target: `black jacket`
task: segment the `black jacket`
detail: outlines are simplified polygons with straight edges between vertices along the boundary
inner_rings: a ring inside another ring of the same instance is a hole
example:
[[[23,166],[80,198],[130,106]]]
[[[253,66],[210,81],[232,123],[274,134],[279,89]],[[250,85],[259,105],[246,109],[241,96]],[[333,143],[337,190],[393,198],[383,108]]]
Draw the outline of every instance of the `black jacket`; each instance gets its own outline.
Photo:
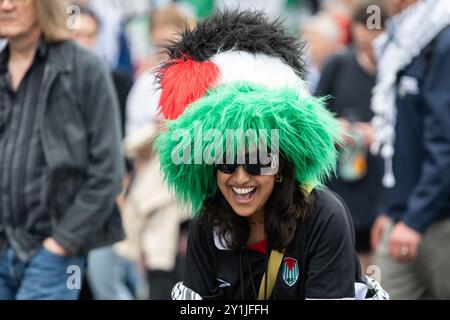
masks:
[[[45,66],[41,92],[37,107],[44,111],[40,120],[40,133],[48,174],[48,193],[47,206],[52,228],[52,237],[72,255],[86,254],[90,249],[110,244],[123,239],[124,235],[120,215],[116,203],[116,196],[120,193],[123,168],[123,163],[120,147],[120,120],[118,104],[110,74],[98,57],[70,41],[48,45],[48,56]]]
[[[450,26],[441,32],[437,38],[407,67],[397,75],[397,116],[395,154],[393,161],[394,173],[396,180],[396,187],[387,191],[384,204],[388,214],[395,219],[404,221],[406,224],[420,232],[425,232],[432,223],[440,219],[450,217]]]

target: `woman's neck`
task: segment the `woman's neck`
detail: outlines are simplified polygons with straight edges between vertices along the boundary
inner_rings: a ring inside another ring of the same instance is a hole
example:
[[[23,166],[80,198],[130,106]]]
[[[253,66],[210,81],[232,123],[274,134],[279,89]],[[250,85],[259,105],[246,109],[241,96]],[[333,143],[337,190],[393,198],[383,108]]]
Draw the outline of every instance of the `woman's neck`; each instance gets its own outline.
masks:
[[[260,210],[248,218],[248,222],[250,227],[250,234],[248,242],[248,244],[253,244],[258,243],[264,240],[266,240],[265,221],[265,215],[263,210]]]
[[[263,209],[260,209],[247,218],[249,224],[252,225],[264,224],[265,219],[265,214]]]

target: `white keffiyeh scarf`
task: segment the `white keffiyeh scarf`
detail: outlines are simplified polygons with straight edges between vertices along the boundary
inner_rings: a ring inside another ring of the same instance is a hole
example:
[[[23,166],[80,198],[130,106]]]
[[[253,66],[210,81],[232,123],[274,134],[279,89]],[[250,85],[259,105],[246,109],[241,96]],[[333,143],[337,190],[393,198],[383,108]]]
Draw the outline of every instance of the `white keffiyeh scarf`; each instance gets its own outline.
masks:
[[[375,47],[378,58],[378,81],[373,93],[372,108],[375,115],[372,122],[376,132],[375,142],[372,146],[372,153],[381,155],[385,162],[385,172],[382,184],[389,189],[395,186],[392,161],[394,155],[395,129],[397,113],[396,108],[396,82],[398,73],[409,65],[445,27],[450,24],[450,0],[420,0],[415,4],[388,20],[386,32],[376,40]]]

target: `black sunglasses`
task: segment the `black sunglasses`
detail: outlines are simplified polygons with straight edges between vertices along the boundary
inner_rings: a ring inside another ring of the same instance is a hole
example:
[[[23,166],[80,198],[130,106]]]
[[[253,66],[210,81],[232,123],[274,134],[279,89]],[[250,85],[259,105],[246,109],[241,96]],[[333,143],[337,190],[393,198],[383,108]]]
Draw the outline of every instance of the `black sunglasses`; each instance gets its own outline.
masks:
[[[262,164],[259,160],[256,164],[244,163],[246,164],[220,164],[216,165],[216,169],[221,172],[225,174],[230,174],[228,175],[234,174],[237,170],[239,166],[243,166],[246,172],[252,176],[271,175],[276,175],[278,172],[278,160],[275,156],[272,161],[266,164]],[[247,156],[246,162],[250,162]]]
[[[242,165],[247,173],[254,176],[258,176],[262,175],[262,173],[263,169],[267,169],[270,168],[270,165],[254,164],[242,164]],[[238,164],[221,164],[216,166],[217,170],[221,172],[226,174],[230,174],[230,175],[235,173],[240,165]]]

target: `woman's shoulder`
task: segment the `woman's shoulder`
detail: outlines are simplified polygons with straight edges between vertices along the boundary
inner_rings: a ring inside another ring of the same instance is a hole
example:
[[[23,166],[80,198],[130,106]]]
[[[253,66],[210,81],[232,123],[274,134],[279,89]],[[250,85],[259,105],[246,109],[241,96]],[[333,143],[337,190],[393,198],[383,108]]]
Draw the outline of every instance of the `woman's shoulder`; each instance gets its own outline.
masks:
[[[192,219],[189,223],[189,236],[188,247],[195,251],[204,253],[211,259],[216,262],[223,253],[229,253],[234,251],[229,245],[231,239],[229,234],[222,235],[217,228],[209,226],[207,222],[200,217]]]
[[[189,235],[196,238],[203,240],[207,238],[208,230],[208,229],[203,221],[200,217],[194,217],[196,218],[192,218],[189,222]]]
[[[353,222],[352,222],[349,210],[343,199],[337,194],[328,188],[324,186],[323,188],[315,190],[313,194],[316,198],[316,202],[315,209],[307,223],[307,227],[308,229],[320,227],[325,227],[335,229],[349,229],[351,230]]]
[[[314,211],[306,221],[304,225],[297,229],[297,232],[290,249],[301,251],[304,257],[312,258],[317,256],[319,260],[325,257],[327,259],[335,256],[337,252],[341,252],[342,265],[354,260],[354,244],[355,234],[349,211],[341,197],[326,187],[320,189],[316,189],[312,194],[315,198],[316,203]]]
[[[325,213],[325,215],[339,215],[346,214],[348,210],[347,206],[342,198],[336,193],[327,187],[323,187],[314,191],[314,195],[316,198],[316,212],[320,211]]]

